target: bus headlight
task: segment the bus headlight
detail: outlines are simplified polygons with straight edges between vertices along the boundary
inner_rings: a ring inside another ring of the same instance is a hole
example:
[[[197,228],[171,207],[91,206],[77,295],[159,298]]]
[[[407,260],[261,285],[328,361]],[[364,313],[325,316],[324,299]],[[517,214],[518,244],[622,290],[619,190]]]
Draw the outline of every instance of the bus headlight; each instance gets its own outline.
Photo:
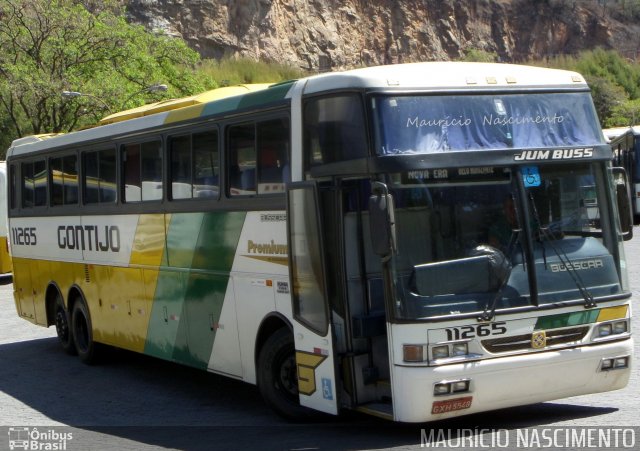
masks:
[[[620,357],[605,358],[601,360],[599,371],[608,371],[629,368],[629,362],[630,356],[622,356]]]
[[[451,391],[451,384],[449,383],[438,383],[434,385],[434,395],[437,396],[445,395],[450,393]]]
[[[461,380],[446,381],[442,381],[434,383],[434,396],[438,396],[461,393],[469,392],[471,379],[459,379]]]
[[[597,327],[594,339],[609,337],[613,338],[617,335],[628,333],[630,329],[629,326],[629,322],[628,318],[623,320],[612,321],[605,323],[599,324]]]
[[[468,345],[465,341],[464,343],[454,343],[452,349],[452,356],[463,356],[468,354]]]
[[[441,345],[439,346],[434,346],[432,349],[432,353],[433,359],[445,358],[449,357],[449,346],[447,345]]]
[[[618,321],[614,323],[613,324],[613,334],[619,334],[627,332],[628,328],[627,326],[627,322],[626,320],[624,321]]]
[[[598,326],[598,331],[597,336],[600,337],[605,337],[611,335],[612,331],[612,326],[609,322],[608,324],[602,324]]]
[[[468,380],[461,380],[452,383],[452,392],[455,393],[467,392],[469,391],[470,381]]]

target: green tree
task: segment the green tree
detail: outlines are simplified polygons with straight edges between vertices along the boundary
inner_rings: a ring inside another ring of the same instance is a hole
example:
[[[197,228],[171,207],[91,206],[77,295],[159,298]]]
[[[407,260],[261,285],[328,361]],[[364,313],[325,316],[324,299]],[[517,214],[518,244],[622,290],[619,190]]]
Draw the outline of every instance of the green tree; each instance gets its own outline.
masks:
[[[141,27],[128,24],[119,0],[94,1],[64,0],[1,0],[0,5],[0,114],[0,124],[10,124],[9,134],[13,137],[52,132],[64,132],[94,123],[104,115],[164,97],[180,97],[215,87],[215,83],[197,74],[194,69],[200,57],[187,47],[184,41],[164,35],[151,34]],[[167,84],[169,88],[161,97],[144,89],[155,83]],[[84,93],[81,97],[66,99],[60,95],[65,90]]]
[[[611,113],[604,125],[606,127],[634,126],[640,123],[640,99],[626,101],[612,107]]]
[[[628,61],[615,51],[598,49],[582,52],[576,56],[562,55],[545,62],[536,64],[577,71],[583,75],[592,90],[592,94],[597,111],[602,124],[607,126],[613,122],[623,122],[622,126],[627,125],[633,120],[631,116],[624,118],[619,115],[632,111],[622,108],[626,103],[640,98],[640,65]]]

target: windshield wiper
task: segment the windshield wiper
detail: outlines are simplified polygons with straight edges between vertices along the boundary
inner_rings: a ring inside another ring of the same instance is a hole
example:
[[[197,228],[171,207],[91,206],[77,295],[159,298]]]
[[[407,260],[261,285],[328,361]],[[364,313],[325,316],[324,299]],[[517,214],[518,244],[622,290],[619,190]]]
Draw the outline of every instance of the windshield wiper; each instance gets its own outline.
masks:
[[[519,236],[521,229],[512,229],[512,233],[510,239],[502,264],[501,273],[502,278],[500,282],[500,285],[491,302],[487,304],[482,314],[478,318],[478,322],[490,322],[495,316],[495,312],[498,302],[502,298],[502,293],[507,284],[511,274],[513,267],[510,262],[511,255]]]
[[[529,197],[531,204],[539,235],[546,267],[545,242],[550,244],[554,252],[566,269],[585,301],[585,308],[591,308],[598,307],[593,296],[586,287],[580,276],[573,266],[567,255],[563,249],[558,249],[553,242],[553,238],[550,233],[548,227],[543,227],[541,222],[533,196],[531,192],[529,192]]]

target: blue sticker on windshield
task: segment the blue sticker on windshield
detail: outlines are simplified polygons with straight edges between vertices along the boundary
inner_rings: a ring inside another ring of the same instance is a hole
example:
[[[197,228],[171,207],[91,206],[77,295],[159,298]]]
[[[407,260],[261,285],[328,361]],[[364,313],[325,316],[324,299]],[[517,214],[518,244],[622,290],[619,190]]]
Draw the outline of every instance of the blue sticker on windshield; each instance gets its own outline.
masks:
[[[525,187],[537,187],[541,185],[541,180],[539,170],[537,166],[526,166],[521,168],[521,172],[523,177]]]

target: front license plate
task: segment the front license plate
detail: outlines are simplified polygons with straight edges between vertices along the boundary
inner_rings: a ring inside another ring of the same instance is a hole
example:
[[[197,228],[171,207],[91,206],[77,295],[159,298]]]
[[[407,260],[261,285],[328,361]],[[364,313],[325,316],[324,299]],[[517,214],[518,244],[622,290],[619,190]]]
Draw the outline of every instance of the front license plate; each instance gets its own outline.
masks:
[[[472,401],[472,396],[467,396],[469,397],[465,397],[447,400],[441,401],[434,401],[432,405],[432,414],[440,414],[460,410],[467,409],[471,407]]]

